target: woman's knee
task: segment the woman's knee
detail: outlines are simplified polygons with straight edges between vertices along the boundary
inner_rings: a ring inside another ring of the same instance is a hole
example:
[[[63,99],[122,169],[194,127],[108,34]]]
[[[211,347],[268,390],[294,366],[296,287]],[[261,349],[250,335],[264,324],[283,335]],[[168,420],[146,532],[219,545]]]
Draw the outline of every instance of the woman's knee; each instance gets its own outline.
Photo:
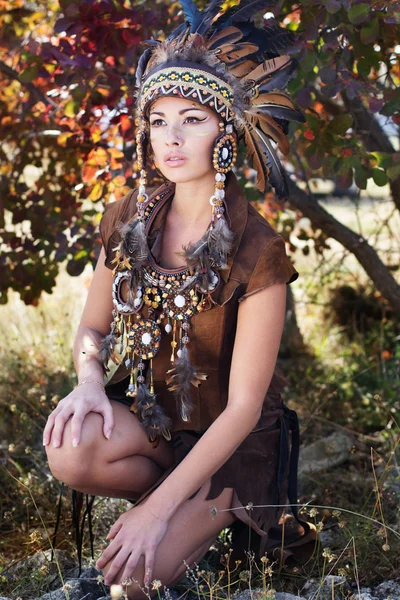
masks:
[[[57,448],[53,448],[51,444],[46,447],[48,462],[51,471],[55,478],[63,482],[72,487],[81,485],[81,483],[90,481],[96,469],[101,466],[100,462],[104,459],[99,451],[99,438],[102,434],[102,423],[103,419],[101,415],[94,413],[90,413],[86,416],[82,432],[81,439],[77,447],[72,446],[71,418],[66,422],[64,427],[61,445]]]

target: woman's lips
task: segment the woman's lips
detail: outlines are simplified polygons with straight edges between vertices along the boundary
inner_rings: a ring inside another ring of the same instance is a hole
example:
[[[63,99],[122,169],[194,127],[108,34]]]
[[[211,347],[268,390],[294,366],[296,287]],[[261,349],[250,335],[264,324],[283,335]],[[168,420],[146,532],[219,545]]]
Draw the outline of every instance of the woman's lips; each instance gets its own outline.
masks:
[[[181,166],[185,163],[187,159],[185,158],[179,158],[175,159],[169,159],[165,161],[165,164],[172,168],[180,167]]]

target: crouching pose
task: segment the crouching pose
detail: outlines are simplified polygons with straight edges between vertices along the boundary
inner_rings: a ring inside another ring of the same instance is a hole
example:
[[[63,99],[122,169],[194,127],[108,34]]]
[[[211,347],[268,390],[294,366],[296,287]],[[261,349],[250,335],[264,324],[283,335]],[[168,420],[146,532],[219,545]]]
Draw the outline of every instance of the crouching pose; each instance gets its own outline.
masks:
[[[273,142],[287,152],[287,120],[304,120],[288,96],[275,88],[285,85],[295,67],[290,56],[278,56],[274,42],[278,28],[259,30],[248,20],[242,23],[240,5],[229,10],[229,26],[225,14],[218,14],[219,3],[212,2],[203,13],[188,13],[186,23],[179,26],[164,42],[154,42],[141,57],[137,69],[137,151],[139,186],[118,201],[107,204],[99,227],[103,244],[74,344],[74,360],[79,381],[77,387],[50,413],[43,435],[52,474],[77,492],[130,499],[135,505],[119,517],[108,533],[109,544],[97,562],[109,584],[133,579],[127,589],[129,598],[144,598],[140,586],[155,579],[169,587],[180,580],[188,567],[201,559],[223,528],[233,527],[236,546],[246,550],[250,539],[258,555],[301,562],[309,553],[318,535],[309,523],[299,520],[296,506],[286,510],[282,505],[295,504],[299,431],[296,413],[282,403],[281,393],[284,380],[276,364],[285,318],[286,286],[299,276],[286,254],[284,240],[249,203],[233,172],[239,140],[243,139],[257,176],[257,188],[264,193],[269,182],[280,197],[287,193],[287,184]],[[146,164],[151,157],[165,181],[160,187],[147,187]]]

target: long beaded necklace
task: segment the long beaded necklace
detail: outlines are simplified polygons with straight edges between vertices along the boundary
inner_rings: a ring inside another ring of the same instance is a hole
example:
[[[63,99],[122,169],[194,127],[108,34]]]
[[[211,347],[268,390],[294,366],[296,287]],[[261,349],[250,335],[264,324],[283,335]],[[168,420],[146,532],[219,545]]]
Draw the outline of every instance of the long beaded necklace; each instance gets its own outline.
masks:
[[[114,307],[111,328],[111,346],[119,345],[119,354],[123,358],[130,375],[126,396],[134,400],[129,410],[139,415],[152,442],[157,443],[159,434],[170,440],[170,420],[156,402],[153,377],[153,360],[159,349],[163,328],[166,334],[172,334],[170,360],[172,367],[166,372],[168,389],[176,395],[180,416],[184,421],[188,421],[192,407],[190,400],[190,385],[198,386],[208,375],[199,372],[190,364],[188,351],[190,320],[197,313],[212,306],[212,302],[209,295],[220,282],[218,267],[209,260],[207,277],[209,289],[203,289],[199,283],[193,265],[183,268],[166,270],[158,266],[149,250],[147,262],[140,269],[134,287],[132,283],[132,266],[128,257],[121,251],[121,243],[115,250],[112,294]],[[168,189],[147,204],[144,212],[145,234],[147,238],[152,221],[167,199]],[[116,352],[112,352],[110,358],[114,362],[122,361]],[[146,376],[149,370],[149,388],[146,384]],[[202,269],[207,269],[202,263]]]

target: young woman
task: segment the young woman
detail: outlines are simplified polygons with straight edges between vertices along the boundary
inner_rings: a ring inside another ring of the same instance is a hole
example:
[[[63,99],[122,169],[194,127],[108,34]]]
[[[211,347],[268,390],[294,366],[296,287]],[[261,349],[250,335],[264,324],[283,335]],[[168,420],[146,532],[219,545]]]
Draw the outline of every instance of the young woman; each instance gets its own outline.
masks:
[[[107,205],[100,227],[103,245],[75,340],[74,358],[79,384],[50,414],[43,436],[51,470],[55,477],[81,492],[138,501],[112,525],[108,538],[111,542],[97,562],[109,584],[135,579],[128,589],[129,597],[142,597],[139,586],[157,579],[169,587],[185,575],[186,565],[199,562],[223,528],[240,526],[256,535],[259,555],[281,547],[279,520],[284,509],[280,505],[296,501],[296,450],[288,457],[289,428],[299,441],[295,413],[284,406],[280,394],[283,384],[276,363],[285,317],[286,286],[299,276],[286,255],[284,241],[248,202],[233,172],[239,136],[252,148],[260,189],[264,189],[266,174],[278,190],[284,188],[284,177],[269,138],[285,146],[284,117],[301,119],[288,97],[267,88],[261,103],[253,106],[258,75],[260,95],[266,82],[288,78],[293,69],[291,60],[262,61],[264,77],[257,70],[260,49],[248,41],[252,24],[232,17],[228,28],[212,3],[196,20],[193,15],[164,42],[147,49],[138,66],[138,155],[140,186],[120,200]],[[166,183],[155,189],[146,189],[145,159],[150,152]],[[298,520],[303,526],[296,538],[316,537],[308,524]],[[288,530],[283,557],[294,554]],[[240,79],[253,72],[251,89]],[[213,32],[206,34],[213,18]],[[245,112],[256,107],[251,117]]]

